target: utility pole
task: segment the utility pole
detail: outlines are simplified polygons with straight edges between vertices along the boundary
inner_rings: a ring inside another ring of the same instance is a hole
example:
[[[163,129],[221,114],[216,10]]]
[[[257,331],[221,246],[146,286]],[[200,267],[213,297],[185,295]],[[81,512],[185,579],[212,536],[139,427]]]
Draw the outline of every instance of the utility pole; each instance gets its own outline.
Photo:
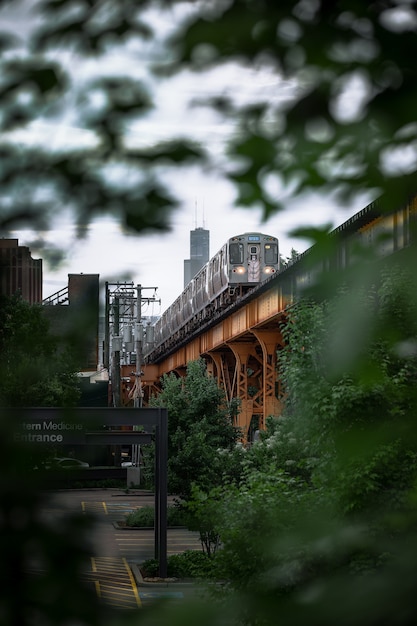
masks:
[[[115,297],[113,304],[113,347],[113,367],[112,376],[113,406],[118,408],[121,404],[120,389],[120,353],[121,349],[120,326],[120,322],[119,297]]]
[[[143,356],[143,352],[144,330],[142,322],[142,300],[148,303],[157,301],[155,296],[148,298],[143,298],[142,293],[143,289],[152,289],[156,292],[156,287],[143,287],[139,284],[136,285],[136,310],[135,333],[136,370],[132,374],[135,378],[134,386],[132,392],[134,407],[138,408],[143,406],[143,389],[142,380],[143,372],[142,367],[144,363]],[[140,445],[137,444],[132,447],[132,462],[138,469],[140,466]]]
[[[135,407],[142,407],[143,393],[141,382],[142,370],[144,363],[144,343],[146,334],[146,342],[153,342],[153,326],[149,323],[145,330],[143,325],[142,314],[142,303],[161,303],[156,297],[156,287],[143,287],[139,284],[135,287],[133,282],[124,282],[106,283],[105,324],[103,350],[103,363],[108,370],[111,378],[113,391],[111,405],[116,406],[121,406],[123,402],[121,381],[127,382],[126,378],[121,378],[121,366],[136,365],[135,371],[130,374],[134,382],[127,398],[132,401]],[[143,297],[143,291],[151,288],[155,293],[150,297]]]
[[[120,302],[119,297],[116,296],[112,304],[113,310],[113,336],[112,349],[113,353],[112,364],[112,397],[113,405],[116,409],[121,406],[121,387],[120,364],[121,341],[120,332]],[[119,466],[121,462],[121,450],[120,446],[113,446],[114,461],[115,465]]]
[[[133,401],[134,408],[141,408],[143,404],[143,387],[142,382],[144,362],[144,339],[145,333],[142,321],[142,304],[160,302],[156,297],[156,287],[143,287],[139,284],[135,287],[133,282],[124,282],[106,283],[105,322],[105,332],[103,350],[103,360],[110,373],[112,394],[111,403],[113,407],[121,407],[124,403],[122,384],[134,381],[125,400]],[[135,475],[139,473],[140,450],[139,445],[132,445],[132,461],[133,467],[127,469],[134,471]],[[130,364],[135,367],[135,371],[130,372],[130,376],[122,376],[122,367]],[[146,341],[153,341],[153,327],[149,324],[146,331]],[[152,289],[155,293],[150,297],[143,297],[143,290]],[[135,482],[139,482],[139,476],[135,476]],[[138,425],[134,430],[140,430]]]
[[[103,366],[109,371],[110,357],[110,297],[109,284],[106,280],[105,287],[105,314],[104,331],[103,354]]]
[[[137,284],[135,290],[133,283],[118,283],[106,283],[105,324],[105,333],[103,351],[103,360],[111,375],[114,407],[122,406],[121,381],[130,382],[133,375],[134,383],[128,394],[128,399],[133,400],[134,408],[142,408],[144,395],[142,382],[144,363],[143,351],[145,335],[142,319],[142,303],[161,303],[156,297],[156,287],[147,287]],[[167,547],[166,543],[167,523],[167,446],[168,438],[166,409],[158,409],[158,420],[154,424],[156,445],[155,468],[155,556],[160,562],[160,575],[166,577],[167,565]],[[131,453],[132,466],[127,468],[127,485],[140,484],[140,444],[132,444]],[[123,359],[124,365],[135,364],[135,371],[122,379],[121,374],[121,363]],[[153,326],[149,323],[146,330],[146,342],[150,344],[154,342]],[[144,425],[153,426],[146,420],[144,424],[132,424],[133,431],[140,431]],[[155,293],[150,297],[143,297],[144,289],[152,289]],[[134,343],[132,339],[132,331],[134,327]],[[119,456],[116,464],[121,464]]]
[[[144,364],[143,353],[143,345],[145,332],[142,321],[142,302],[150,303],[161,301],[156,300],[155,296],[149,297],[143,297],[142,293],[144,289],[151,289],[156,291],[156,287],[143,287],[139,283],[136,287],[136,303],[135,336],[135,343],[136,365],[135,371],[130,374],[135,377],[134,385],[130,393],[129,397],[133,399],[134,407],[141,407],[143,403],[143,389],[141,379],[144,373],[142,368]],[[151,335],[150,329],[153,327],[148,327],[147,334]]]
[[[134,407],[141,407],[143,402],[143,391],[141,379],[143,374],[142,370],[143,356],[143,324],[141,323],[142,313],[142,287],[139,283],[136,287],[137,291],[137,304],[136,308],[137,314],[135,328],[135,340],[136,362],[135,383],[137,383],[137,392],[134,396]]]

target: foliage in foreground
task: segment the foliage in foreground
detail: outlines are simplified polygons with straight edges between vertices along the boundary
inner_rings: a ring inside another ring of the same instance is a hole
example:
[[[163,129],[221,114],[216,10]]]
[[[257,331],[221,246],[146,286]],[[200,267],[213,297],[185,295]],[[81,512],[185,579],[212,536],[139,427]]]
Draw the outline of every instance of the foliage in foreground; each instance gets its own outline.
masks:
[[[195,491],[188,505],[196,507],[204,519],[204,507],[222,546],[215,554],[216,575],[227,580],[241,601],[238,615],[251,624],[272,624],[276,613],[294,623],[330,624],[334,619],[343,624],[379,624],[386,612],[393,623],[411,624],[414,584],[409,580],[415,566],[411,549],[416,548],[417,510],[417,438],[414,431],[417,397],[415,386],[417,367],[415,348],[417,335],[416,297],[404,297],[416,280],[410,273],[395,269],[382,272],[380,283],[367,292],[359,291],[352,303],[352,292],[343,291],[329,302],[301,302],[290,310],[284,332],[287,347],[279,353],[287,400],[285,415],[279,419],[269,418],[267,432],[244,455],[242,483],[204,494]],[[374,334],[365,345],[354,337],[344,339],[352,351],[343,354],[333,352],[334,342],[340,341],[341,309],[348,316],[354,313],[365,323],[367,316],[371,317]],[[354,366],[352,352],[356,347],[357,351]],[[338,368],[329,358],[337,358]]]
[[[116,3],[82,2],[75,18],[73,0],[39,0],[33,4],[32,37],[25,41],[19,28],[2,38],[1,72],[5,79],[0,91],[3,172],[0,226],[5,229],[19,227],[23,219],[40,235],[51,220],[51,208],[71,208],[80,234],[97,215],[113,214],[123,227],[138,232],[167,230],[177,200],[165,182],[167,169],[179,177],[191,165],[207,172],[207,161],[235,185],[237,206],[260,207],[265,218],[285,208],[287,196],[317,191],[342,202],[364,192],[383,193],[388,206],[401,202],[415,183],[415,126],[416,76],[415,1],[377,2],[282,0],[230,0],[224,3],[169,2],[120,0]],[[210,139],[191,141],[180,126],[173,138],[167,135],[147,148],[131,140],[136,128],[145,127],[159,92],[153,98],[155,78],[168,80],[185,73],[193,80],[194,106],[206,107],[222,121],[228,159],[218,158],[218,145],[210,146]],[[11,130],[21,131],[60,122],[69,102],[73,103],[74,140],[54,150],[44,139],[18,143]],[[240,90],[220,79],[222,71],[229,77],[230,65],[237,65],[243,77]],[[120,55],[140,61],[141,75],[112,63]],[[205,88],[215,75],[223,86],[216,92]],[[171,27],[165,37],[157,25],[168,21]],[[76,63],[68,63],[66,51],[74,57]]]

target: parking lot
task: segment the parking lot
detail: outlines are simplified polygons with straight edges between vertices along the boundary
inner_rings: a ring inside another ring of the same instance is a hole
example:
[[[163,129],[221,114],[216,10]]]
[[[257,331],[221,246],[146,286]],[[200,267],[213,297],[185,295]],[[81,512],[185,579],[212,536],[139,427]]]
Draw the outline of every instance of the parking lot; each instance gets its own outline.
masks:
[[[85,513],[94,516],[94,528],[91,539],[91,568],[85,574],[87,580],[91,580],[99,597],[112,606],[123,608],[136,608],[159,596],[181,598],[185,591],[152,586],[141,585],[135,574],[143,561],[154,557],[154,529],[131,529],[123,525],[126,514],[140,507],[154,505],[154,497],[151,493],[138,490],[129,491],[106,489],[95,490],[65,490],[54,492],[51,497],[48,508],[44,513],[49,516],[54,517],[57,521],[69,511]],[[180,553],[188,549],[202,549],[197,534],[182,528],[168,529],[167,536],[168,556],[175,553]]]

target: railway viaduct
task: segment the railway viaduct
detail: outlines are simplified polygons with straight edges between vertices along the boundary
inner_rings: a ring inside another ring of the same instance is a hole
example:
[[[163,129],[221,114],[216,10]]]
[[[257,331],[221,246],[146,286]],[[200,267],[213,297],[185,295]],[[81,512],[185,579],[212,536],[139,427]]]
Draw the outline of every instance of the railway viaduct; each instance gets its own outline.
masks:
[[[334,243],[331,253],[317,265],[312,247],[301,255],[296,261],[263,283],[189,336],[184,336],[172,346],[168,340],[161,348],[147,354],[142,381],[145,399],[159,390],[159,381],[163,374],[174,372],[177,376],[184,376],[189,362],[202,357],[206,362],[209,373],[215,377],[224,391],[228,402],[235,398],[240,399],[240,411],[235,424],[240,427],[245,441],[250,441],[255,430],[264,428],[266,419],[270,415],[278,416],[282,412],[283,400],[277,364],[277,353],[284,344],[280,328],[288,307],[296,301],[305,286],[312,285],[318,270],[342,269],[350,264],[354,241],[366,246],[372,243],[376,245],[379,257],[386,258],[410,248],[413,227],[417,212],[417,197],[413,197],[399,209],[388,214],[382,213],[378,203],[372,203],[333,231],[330,236]]]

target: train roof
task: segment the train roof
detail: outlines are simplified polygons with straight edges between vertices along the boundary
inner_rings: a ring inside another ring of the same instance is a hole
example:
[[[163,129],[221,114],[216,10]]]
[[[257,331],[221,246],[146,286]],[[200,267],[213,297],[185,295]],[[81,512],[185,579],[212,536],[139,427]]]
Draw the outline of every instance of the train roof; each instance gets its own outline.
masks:
[[[229,238],[228,241],[232,239],[236,239],[242,237],[244,237],[253,235],[257,235],[270,238],[277,239],[276,235],[272,235],[258,231],[249,231],[244,233],[235,235]]]

